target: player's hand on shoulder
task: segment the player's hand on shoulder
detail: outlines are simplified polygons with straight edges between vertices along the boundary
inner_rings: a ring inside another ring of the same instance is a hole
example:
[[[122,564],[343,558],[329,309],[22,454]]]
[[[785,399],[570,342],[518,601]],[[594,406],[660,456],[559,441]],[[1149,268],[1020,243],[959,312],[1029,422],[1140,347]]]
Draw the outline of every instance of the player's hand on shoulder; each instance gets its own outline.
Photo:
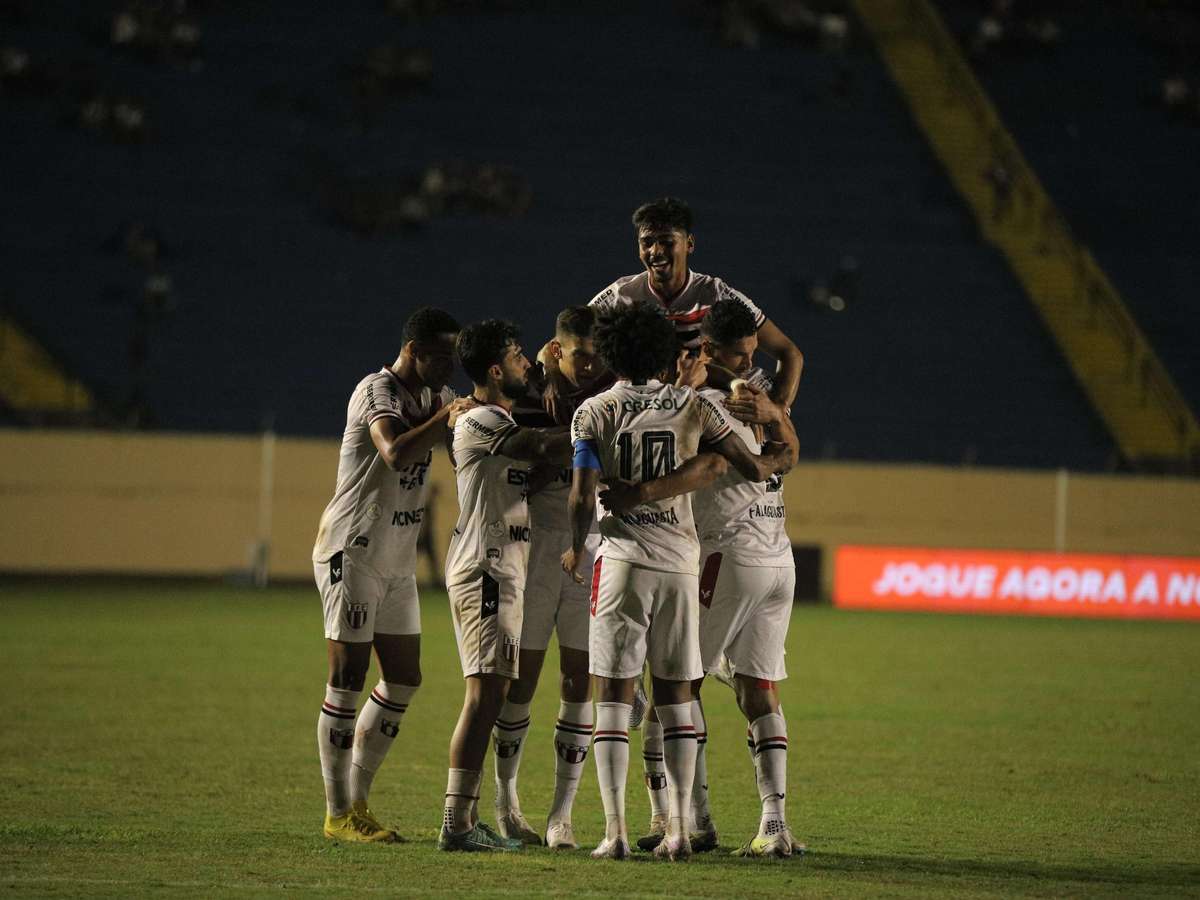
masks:
[[[606,486],[599,493],[598,497],[602,506],[614,515],[620,515],[629,511],[642,503],[640,486],[625,481],[605,479],[602,483]]]
[[[447,427],[453,429],[460,415],[475,407],[479,406],[478,400],[470,396],[465,396],[456,398],[445,407],[447,419]]]
[[[769,425],[776,421],[781,413],[779,408],[765,391],[745,382],[737,384],[737,390],[724,401],[724,405],[731,415],[743,422],[753,425]]]
[[[568,548],[563,554],[561,559],[562,570],[572,577],[575,583],[579,584],[583,584],[583,578],[577,571],[579,559],[577,554],[573,548]]]

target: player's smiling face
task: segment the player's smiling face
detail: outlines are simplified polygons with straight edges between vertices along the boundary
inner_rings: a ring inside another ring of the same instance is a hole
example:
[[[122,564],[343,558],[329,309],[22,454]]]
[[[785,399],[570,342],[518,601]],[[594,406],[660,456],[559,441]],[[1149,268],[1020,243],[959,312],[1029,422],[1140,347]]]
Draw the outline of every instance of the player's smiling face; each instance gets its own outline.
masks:
[[[638,235],[639,256],[651,279],[653,286],[661,293],[674,293],[681,289],[687,276],[687,257],[694,249],[694,237],[679,229],[646,227],[640,229]]]
[[[739,376],[743,375],[753,367],[753,357],[757,347],[757,335],[751,335],[737,340],[722,344],[717,344],[706,341],[705,345],[709,350],[713,362]]]

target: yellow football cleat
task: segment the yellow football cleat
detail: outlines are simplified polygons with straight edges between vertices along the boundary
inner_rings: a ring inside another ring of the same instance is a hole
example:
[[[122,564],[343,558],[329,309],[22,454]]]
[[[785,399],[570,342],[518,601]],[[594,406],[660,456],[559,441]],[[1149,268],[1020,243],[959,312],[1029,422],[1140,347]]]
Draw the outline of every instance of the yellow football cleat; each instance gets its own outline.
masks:
[[[352,810],[341,816],[325,816],[324,833],[327,838],[351,842],[384,843],[395,843],[398,836],[392,831],[384,828],[376,821],[371,821]]]
[[[360,801],[352,805],[352,812],[375,828],[380,831],[387,831],[393,834],[394,842],[403,843],[407,840],[401,836],[393,829],[388,828],[382,824],[365,803]]]

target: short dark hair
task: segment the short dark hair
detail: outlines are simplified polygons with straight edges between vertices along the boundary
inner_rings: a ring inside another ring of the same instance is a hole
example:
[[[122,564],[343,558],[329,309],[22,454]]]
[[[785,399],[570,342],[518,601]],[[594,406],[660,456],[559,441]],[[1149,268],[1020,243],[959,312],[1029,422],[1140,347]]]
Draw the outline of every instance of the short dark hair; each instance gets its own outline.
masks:
[[[464,370],[476,385],[486,385],[488,369],[503,362],[509,345],[517,341],[520,333],[518,328],[513,322],[497,319],[487,319],[467,326],[460,331],[457,341],[457,351]]]
[[[639,232],[644,228],[649,228],[654,230],[665,229],[673,230],[678,229],[687,234],[692,234],[693,218],[692,212],[686,201],[673,197],[665,197],[642,204],[636,209],[632,216],[632,222],[635,230]]]
[[[443,334],[460,332],[460,325],[450,314],[441,309],[426,306],[418,309],[409,316],[404,325],[404,343],[415,341],[422,343],[435,343]]]
[[[673,365],[678,344],[674,326],[657,306],[644,302],[620,304],[599,316],[595,331],[596,350],[602,361],[618,375],[639,382],[658,377]]]
[[[713,343],[719,345],[725,345],[757,333],[756,317],[745,304],[735,299],[723,299],[714,304],[701,322],[701,335]]]
[[[596,316],[594,310],[587,306],[573,306],[562,310],[556,318],[555,327],[555,335],[568,336],[583,339],[591,336],[595,325]]]

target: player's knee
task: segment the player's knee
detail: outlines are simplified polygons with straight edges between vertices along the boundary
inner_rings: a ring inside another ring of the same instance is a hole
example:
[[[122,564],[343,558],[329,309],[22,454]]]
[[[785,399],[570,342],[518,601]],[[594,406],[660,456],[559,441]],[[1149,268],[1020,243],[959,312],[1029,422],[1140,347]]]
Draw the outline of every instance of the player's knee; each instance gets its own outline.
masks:
[[[748,720],[752,721],[762,716],[777,711],[778,703],[775,683],[765,679],[750,678],[739,676],[735,678],[737,700],[739,707]]]
[[[369,655],[348,652],[340,653],[335,652],[330,655],[328,684],[332,687],[343,690],[361,691],[364,686],[369,664]]]

